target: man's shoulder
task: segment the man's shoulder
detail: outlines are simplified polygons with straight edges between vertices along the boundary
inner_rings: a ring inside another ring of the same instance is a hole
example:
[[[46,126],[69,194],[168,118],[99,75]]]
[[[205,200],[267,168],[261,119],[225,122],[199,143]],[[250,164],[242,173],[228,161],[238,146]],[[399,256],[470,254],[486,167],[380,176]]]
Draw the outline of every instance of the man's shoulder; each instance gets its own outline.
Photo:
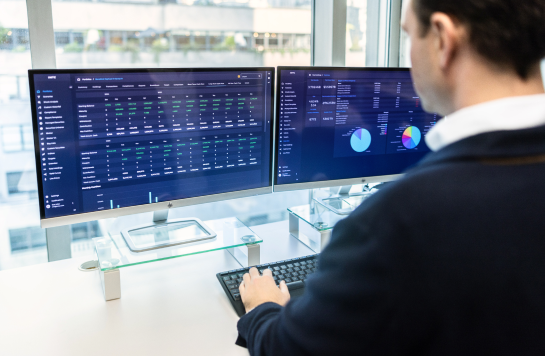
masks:
[[[469,168],[463,164],[452,164],[446,163],[422,167],[418,167],[407,173],[404,177],[397,181],[393,182],[370,197],[358,210],[364,210],[375,209],[383,207],[393,212],[398,209],[406,214],[412,212],[421,214],[423,209],[429,208],[432,209],[438,208],[436,202],[445,202],[445,199],[454,199],[462,196],[464,191],[463,186],[467,187],[463,182],[471,184],[469,180],[471,173]]]

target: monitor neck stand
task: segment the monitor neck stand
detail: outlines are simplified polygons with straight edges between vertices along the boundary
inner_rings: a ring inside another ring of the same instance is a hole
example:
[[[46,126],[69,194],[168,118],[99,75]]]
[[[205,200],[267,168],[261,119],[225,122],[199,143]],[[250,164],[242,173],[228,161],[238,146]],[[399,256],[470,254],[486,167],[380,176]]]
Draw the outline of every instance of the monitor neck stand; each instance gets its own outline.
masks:
[[[167,208],[166,210],[162,210],[154,211],[153,214],[153,222],[157,224],[166,222],[168,219],[169,211]]]
[[[338,215],[349,215],[363,200],[368,194],[370,194],[368,186],[365,186],[361,192],[357,192],[349,193],[353,186],[348,184],[347,186],[331,187],[329,192],[329,196],[323,197],[314,197],[314,200],[326,208]]]
[[[141,252],[183,244],[216,238],[217,234],[200,220],[196,218],[191,218],[168,220],[169,210],[166,210],[161,210],[153,212],[153,222],[147,225],[132,227],[121,230],[121,233],[130,250],[134,252]]]

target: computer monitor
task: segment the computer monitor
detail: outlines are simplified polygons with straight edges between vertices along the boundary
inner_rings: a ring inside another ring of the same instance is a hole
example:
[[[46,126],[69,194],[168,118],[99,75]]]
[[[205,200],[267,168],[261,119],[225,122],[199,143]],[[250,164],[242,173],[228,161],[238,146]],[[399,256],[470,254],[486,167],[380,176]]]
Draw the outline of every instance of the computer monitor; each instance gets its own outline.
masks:
[[[391,181],[399,177],[402,172],[419,161],[430,151],[423,138],[439,119],[437,115],[424,113],[420,100],[414,89],[409,68],[344,68],[322,67],[278,67],[277,112],[274,191],[284,191]]]
[[[29,75],[41,222],[41,227],[51,227],[130,214],[161,210],[195,204],[268,193],[272,192],[272,129],[275,68],[251,68],[51,70],[30,70]]]

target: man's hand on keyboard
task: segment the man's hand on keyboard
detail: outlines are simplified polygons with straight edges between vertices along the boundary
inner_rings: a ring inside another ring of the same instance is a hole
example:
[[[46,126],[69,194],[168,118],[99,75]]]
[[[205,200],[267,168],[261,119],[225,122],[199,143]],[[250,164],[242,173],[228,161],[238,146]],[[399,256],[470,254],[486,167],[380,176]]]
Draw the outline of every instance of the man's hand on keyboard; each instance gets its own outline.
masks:
[[[250,269],[250,271],[243,276],[243,281],[239,287],[241,298],[247,312],[264,303],[269,302],[273,302],[285,306],[290,299],[290,295],[286,284],[283,280],[277,288],[270,269],[264,270],[262,277],[255,267]]]

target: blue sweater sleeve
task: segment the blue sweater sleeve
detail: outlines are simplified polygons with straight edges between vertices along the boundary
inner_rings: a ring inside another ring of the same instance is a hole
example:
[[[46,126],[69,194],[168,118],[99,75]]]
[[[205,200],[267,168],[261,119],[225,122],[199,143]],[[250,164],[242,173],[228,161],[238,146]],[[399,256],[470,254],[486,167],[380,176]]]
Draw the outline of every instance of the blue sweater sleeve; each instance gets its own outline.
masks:
[[[395,297],[393,275],[392,253],[396,254],[396,248],[389,248],[393,245],[400,246],[383,237],[395,235],[400,227],[395,224],[385,224],[376,233],[370,234],[367,219],[361,219],[365,212],[359,212],[338,223],[334,230],[330,244],[319,257],[319,269],[307,280],[305,293],[302,297],[291,301],[284,307],[274,303],[268,303],[261,305],[240,319],[238,323],[239,337],[236,344],[248,348],[251,355],[258,356],[283,355],[306,355],[359,354],[364,344],[369,352],[374,349],[384,351],[383,346],[394,316]]]

